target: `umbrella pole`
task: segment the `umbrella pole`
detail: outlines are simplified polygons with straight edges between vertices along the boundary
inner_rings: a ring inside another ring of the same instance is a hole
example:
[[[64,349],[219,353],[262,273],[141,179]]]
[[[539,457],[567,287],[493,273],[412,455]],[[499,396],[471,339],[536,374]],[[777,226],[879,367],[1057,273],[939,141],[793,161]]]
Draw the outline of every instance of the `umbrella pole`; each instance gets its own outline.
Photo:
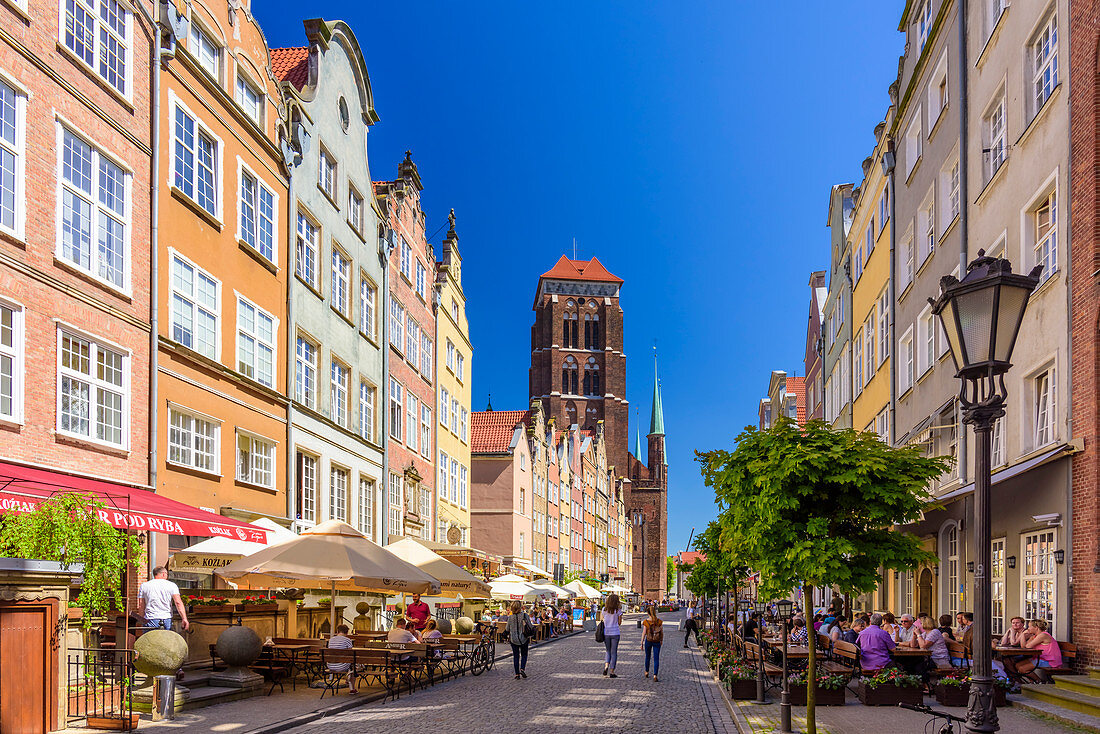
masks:
[[[334,578],[331,582],[330,609],[330,637],[336,634],[336,582]]]

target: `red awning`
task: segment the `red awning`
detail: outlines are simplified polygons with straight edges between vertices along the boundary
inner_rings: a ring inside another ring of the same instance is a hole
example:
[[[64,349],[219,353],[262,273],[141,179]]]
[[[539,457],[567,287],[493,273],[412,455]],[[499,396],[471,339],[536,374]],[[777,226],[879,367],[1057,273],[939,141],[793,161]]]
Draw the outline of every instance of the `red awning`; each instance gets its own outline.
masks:
[[[32,511],[41,502],[58,493],[77,492],[92,495],[107,507],[99,511],[100,517],[115,527],[185,536],[219,536],[261,543],[267,543],[267,532],[264,528],[193,507],[184,503],[157,495],[149,489],[51,470],[0,461],[0,513],[12,512],[19,513]]]

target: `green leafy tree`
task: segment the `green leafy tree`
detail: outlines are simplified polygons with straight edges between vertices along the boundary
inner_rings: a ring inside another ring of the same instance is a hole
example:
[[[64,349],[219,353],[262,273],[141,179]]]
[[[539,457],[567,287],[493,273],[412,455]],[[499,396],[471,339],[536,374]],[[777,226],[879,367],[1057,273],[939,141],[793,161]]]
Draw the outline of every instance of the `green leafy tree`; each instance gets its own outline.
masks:
[[[82,623],[90,626],[92,615],[123,608],[122,591],[122,576],[127,567],[127,559],[139,558],[141,546],[137,538],[114,527],[100,518],[97,512],[107,507],[91,496],[75,493],[61,493],[48,498],[32,512],[5,516],[0,527],[0,555],[19,558],[55,561],[68,567],[74,564],[83,564],[83,582],[76,602],[87,611]],[[129,565],[136,569],[136,563],[131,560]]]
[[[666,593],[670,594],[674,592],[675,588],[676,570],[676,556],[667,556],[666,567]]]
[[[747,568],[739,562],[736,554],[723,550],[720,540],[722,526],[720,519],[710,522],[705,530],[695,537],[693,547],[703,555],[686,567],[692,572],[684,585],[697,597],[714,597],[724,590],[731,590],[747,576]]]
[[[917,520],[927,507],[927,483],[951,467],[949,459],[923,456],[919,447],[892,448],[873,434],[848,430],[835,430],[819,420],[800,426],[783,418],[769,430],[745,429],[738,438],[735,451],[696,452],[706,484],[714,489],[721,512],[720,550],[743,561],[760,574],[760,598],[786,597],[794,588],[830,585],[844,593],[857,594],[875,590],[882,569],[912,569],[936,557],[921,548],[917,537],[894,528]],[[807,689],[807,722],[809,734],[815,734],[813,688]],[[814,638],[811,634],[808,679],[816,679]]]

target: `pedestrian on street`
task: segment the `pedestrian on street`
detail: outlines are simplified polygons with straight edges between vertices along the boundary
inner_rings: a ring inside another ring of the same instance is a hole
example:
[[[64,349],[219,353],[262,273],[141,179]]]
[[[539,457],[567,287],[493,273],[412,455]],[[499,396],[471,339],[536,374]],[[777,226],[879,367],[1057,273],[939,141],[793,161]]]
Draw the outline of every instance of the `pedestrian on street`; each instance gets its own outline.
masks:
[[[180,613],[182,629],[186,632],[189,628],[186,610],[181,598],[179,588],[175,583],[168,581],[168,573],[165,567],[159,566],[153,569],[152,579],[141,584],[139,588],[138,613],[144,620],[144,628],[172,630],[172,610],[173,604]]]
[[[699,638],[698,629],[695,618],[696,611],[693,605],[686,606],[685,617],[685,630],[684,647],[687,649],[689,636],[694,632],[697,646],[699,643]]]
[[[513,654],[513,661],[516,680],[528,677],[525,670],[529,649],[529,644],[533,626],[528,615],[524,610],[522,602],[517,600],[511,604],[511,614],[507,619],[507,630]]]
[[[642,647],[645,653],[645,677],[649,677],[651,653],[653,661],[653,681],[658,682],[661,646],[663,641],[663,621],[657,617],[656,607],[652,606],[648,610],[648,617],[643,623],[644,630]]]
[[[615,594],[610,594],[601,613],[601,618],[604,625],[605,663],[603,675],[616,679],[615,669],[617,658],[617,650],[621,635],[621,629],[620,624],[623,614],[619,597]]]

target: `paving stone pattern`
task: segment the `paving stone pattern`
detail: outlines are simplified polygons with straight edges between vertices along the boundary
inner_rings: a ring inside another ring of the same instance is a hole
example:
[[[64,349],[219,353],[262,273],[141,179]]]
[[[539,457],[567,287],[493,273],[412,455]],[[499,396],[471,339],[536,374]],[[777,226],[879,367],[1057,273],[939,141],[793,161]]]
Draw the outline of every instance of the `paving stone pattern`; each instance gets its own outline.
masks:
[[[645,678],[641,634],[634,617],[624,620],[616,679],[602,676],[604,649],[590,632],[532,648],[527,665],[528,680],[514,680],[511,657],[498,660],[493,670],[478,677],[467,676],[384,704],[372,703],[289,731],[306,732],[322,727],[327,734],[348,734],[388,727],[477,732],[487,734],[538,731],[543,734],[574,734],[579,730],[665,734],[671,731],[734,734],[738,731],[705,663],[694,647],[685,650],[674,623],[681,615],[668,614],[660,683]]]

